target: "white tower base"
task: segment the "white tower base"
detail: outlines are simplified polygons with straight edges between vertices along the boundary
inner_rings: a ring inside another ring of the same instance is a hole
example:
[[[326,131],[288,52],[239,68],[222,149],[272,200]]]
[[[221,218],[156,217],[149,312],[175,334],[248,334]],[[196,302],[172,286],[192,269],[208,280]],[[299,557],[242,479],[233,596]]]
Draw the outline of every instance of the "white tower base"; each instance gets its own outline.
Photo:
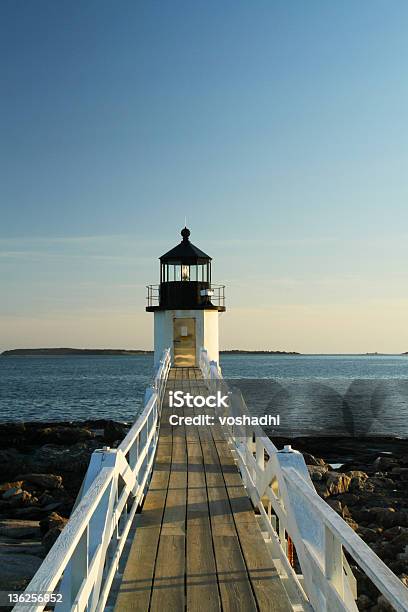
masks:
[[[218,326],[219,310],[201,309],[203,310],[159,310],[154,312],[154,362],[156,367],[165,348],[170,346],[172,365],[199,366],[199,353],[201,348],[207,349],[209,359],[219,362],[219,349]]]

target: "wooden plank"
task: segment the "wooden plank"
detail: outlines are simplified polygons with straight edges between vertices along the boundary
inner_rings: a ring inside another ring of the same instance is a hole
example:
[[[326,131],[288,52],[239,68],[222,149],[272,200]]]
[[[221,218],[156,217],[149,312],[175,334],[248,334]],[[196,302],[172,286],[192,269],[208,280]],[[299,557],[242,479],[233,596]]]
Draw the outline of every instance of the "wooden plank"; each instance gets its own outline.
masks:
[[[221,610],[221,604],[219,594],[216,567],[213,548],[204,465],[200,440],[197,426],[185,426],[186,433],[188,464],[187,519],[186,566],[186,583],[187,611],[192,612],[200,612],[204,609],[209,612],[217,612]],[[193,416],[195,411],[191,408],[184,408],[184,416]],[[191,371],[190,382],[195,381],[195,374]],[[192,384],[189,391],[193,391]]]
[[[257,610],[244,560],[242,555],[236,530],[232,517],[228,496],[219,463],[217,451],[211,437],[210,428],[200,428],[199,433],[202,445],[211,522],[212,535],[217,571],[217,577],[223,610],[227,611],[238,610],[253,611]]]
[[[187,469],[186,444],[184,427],[178,426],[173,429],[172,461],[166,501],[159,543],[153,582],[150,610],[154,612],[163,612],[163,610],[183,610],[185,605],[185,546],[186,536],[185,532],[187,488]]]
[[[268,611],[285,612],[291,608],[290,602],[264,541],[252,507],[251,502],[242,483],[241,477],[237,469],[226,441],[216,441],[216,446],[231,507],[243,555],[256,600],[260,611]]]

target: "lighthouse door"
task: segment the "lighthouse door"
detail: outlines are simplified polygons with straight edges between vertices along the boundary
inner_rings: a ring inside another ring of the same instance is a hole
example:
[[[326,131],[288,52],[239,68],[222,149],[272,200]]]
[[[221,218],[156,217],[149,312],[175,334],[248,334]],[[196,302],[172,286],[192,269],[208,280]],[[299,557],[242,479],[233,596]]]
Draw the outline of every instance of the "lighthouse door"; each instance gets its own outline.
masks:
[[[177,367],[196,367],[196,339],[195,318],[174,318],[173,321],[174,357],[174,365]]]

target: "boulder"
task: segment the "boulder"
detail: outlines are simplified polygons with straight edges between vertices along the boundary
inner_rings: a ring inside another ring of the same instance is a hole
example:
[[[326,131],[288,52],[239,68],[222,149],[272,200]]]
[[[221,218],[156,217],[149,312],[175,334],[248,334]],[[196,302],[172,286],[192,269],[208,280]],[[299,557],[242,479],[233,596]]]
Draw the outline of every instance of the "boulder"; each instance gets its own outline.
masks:
[[[316,479],[313,483],[315,488],[317,492],[323,499],[327,499],[330,495],[329,490],[328,492],[326,481],[316,481]]]
[[[343,473],[332,472],[328,472],[327,477],[327,490],[330,495],[336,495],[344,493],[348,491],[350,485],[351,479],[350,477]]]
[[[312,465],[308,465],[307,467],[312,481],[319,481],[323,480],[328,470],[328,466]]]
[[[392,457],[379,456],[374,462],[374,466],[377,471],[386,472],[391,471],[394,467],[398,466],[398,462],[396,458]]]
[[[21,488],[23,483],[21,482],[23,481],[16,481],[14,482],[8,482],[0,484],[0,494],[2,494],[4,499],[4,493],[8,491],[10,489]]]
[[[357,494],[348,492],[341,495],[341,502],[350,507],[352,507],[356,505],[360,505],[361,503],[360,497]]]
[[[37,432],[37,439],[40,444],[55,444],[70,445],[95,438],[96,434],[85,427],[57,425],[43,428]]]
[[[117,441],[121,441],[125,437],[129,430],[129,426],[123,423],[118,422],[109,420],[105,423],[104,430],[104,438],[106,442],[112,444]]]
[[[39,520],[44,517],[47,512],[45,509],[38,506],[27,506],[25,507],[16,508],[13,513],[13,517],[24,519],[35,520]]]
[[[375,490],[379,491],[384,490],[394,489],[395,485],[394,481],[390,478],[383,476],[374,476],[376,477],[371,477],[368,482],[369,482],[373,485]]]
[[[363,594],[359,595],[356,601],[357,606],[359,611],[360,610],[368,610],[372,607],[373,603],[367,595]]]
[[[29,538],[39,538],[41,534],[39,521],[33,520],[2,519],[4,520],[0,520],[0,535],[5,537],[14,539]]]
[[[377,530],[359,525],[358,529],[357,530],[358,535],[367,543],[372,543],[378,541],[379,535],[378,531]]]
[[[100,444],[96,441],[91,440],[87,442],[81,442],[68,447],[52,444],[44,445],[34,451],[30,456],[31,466],[35,469],[36,473],[67,473],[74,478],[78,478],[81,482],[88,465],[91,454]]]
[[[365,484],[368,478],[368,474],[366,472],[358,470],[355,470],[346,472],[346,475],[351,478],[349,490],[352,491],[357,492],[364,489]]]
[[[325,466],[327,465],[325,461],[321,458],[317,458],[311,454],[306,452],[302,452],[306,465]]]
[[[11,507],[24,507],[32,505],[36,505],[38,503],[38,499],[30,493],[24,490],[21,490],[13,496],[10,501]]]
[[[404,527],[397,525],[395,526],[390,528],[383,531],[383,535],[385,539],[390,541],[395,539],[397,537],[405,534],[408,533],[408,529]]]
[[[51,549],[54,544],[63,530],[63,526],[59,525],[57,525],[48,530],[46,534],[44,536],[42,540],[42,544],[47,553],[50,549]]]
[[[358,523],[351,517],[351,516],[348,515],[344,516],[344,518],[345,522],[355,531],[357,531],[359,527]]]
[[[372,522],[384,528],[391,527],[398,524],[398,518],[396,515],[395,509],[390,507],[385,508],[379,507],[375,507],[370,509],[370,518],[372,518]]]
[[[19,495],[22,493],[22,489],[18,486],[8,488],[3,494],[2,497],[3,500],[9,500],[14,497],[14,496]]]
[[[26,471],[30,461],[30,457],[22,453],[18,450],[14,448],[0,448],[0,464],[2,467],[2,479],[6,480],[13,479],[16,473]]]
[[[62,485],[62,477],[58,475],[46,473],[40,473],[42,474],[34,473],[30,473],[28,474],[20,475],[18,478],[23,481],[27,481],[43,489],[49,489],[60,488]]]
[[[51,529],[58,526],[63,528],[69,520],[52,511],[48,516],[42,519],[39,524],[42,533],[45,534]]]
[[[393,478],[397,477],[401,480],[405,482],[406,481],[408,481],[408,467],[396,467],[391,471],[391,475]]]

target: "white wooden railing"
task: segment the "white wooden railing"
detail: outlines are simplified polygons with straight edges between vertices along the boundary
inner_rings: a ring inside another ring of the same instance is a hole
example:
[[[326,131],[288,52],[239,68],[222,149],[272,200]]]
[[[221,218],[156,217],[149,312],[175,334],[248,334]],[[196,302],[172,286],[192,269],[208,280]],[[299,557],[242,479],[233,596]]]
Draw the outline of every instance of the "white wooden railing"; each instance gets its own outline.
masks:
[[[157,444],[159,423],[163,396],[170,366],[170,348],[163,352],[153,383],[146,391],[145,408],[117,449],[104,448],[93,453],[75,508],[66,526],[26,589],[25,594],[33,593],[40,594],[57,592],[62,595],[62,601],[54,608],[59,611],[100,611],[104,609],[134,515],[144,497],[150,478]],[[19,603],[12,609],[16,612],[39,612],[45,608],[45,602],[33,604]]]
[[[259,509],[262,519],[262,526],[281,575],[288,578],[295,587],[299,600],[317,612],[356,611],[357,586],[344,552],[347,551],[354,561],[398,612],[408,612],[408,590],[399,579],[335,511],[319,496],[315,490],[302,454],[288,446],[279,451],[260,427],[224,426],[224,432],[234,454],[245,485],[254,505]],[[230,396],[229,411],[232,416],[249,414],[240,390],[230,389],[222,378],[217,362],[209,362],[206,350],[202,349],[200,355],[200,368],[212,392],[221,385]],[[294,547],[302,573],[297,575],[287,556]]]

